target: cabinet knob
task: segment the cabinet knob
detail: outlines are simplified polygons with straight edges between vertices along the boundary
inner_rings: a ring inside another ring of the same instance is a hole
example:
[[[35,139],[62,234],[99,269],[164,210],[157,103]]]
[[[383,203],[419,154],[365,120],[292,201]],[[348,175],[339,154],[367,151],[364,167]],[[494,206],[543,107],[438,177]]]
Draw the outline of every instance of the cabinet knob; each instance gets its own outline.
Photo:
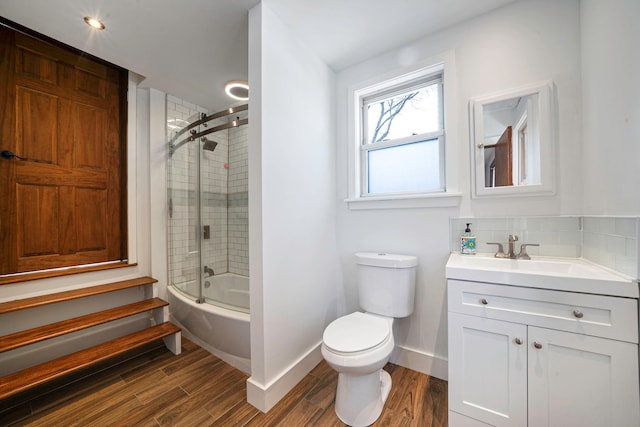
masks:
[[[522,338],[516,337],[514,341],[517,345],[520,345],[524,342],[520,339]]]
[[[536,349],[541,349],[543,347],[542,344],[538,343],[539,342],[534,342],[533,345]]]
[[[583,318],[584,314],[581,312],[577,310],[573,310],[573,315],[577,318]]]
[[[483,298],[480,300],[481,304],[486,305],[488,304],[488,300],[485,298]]]

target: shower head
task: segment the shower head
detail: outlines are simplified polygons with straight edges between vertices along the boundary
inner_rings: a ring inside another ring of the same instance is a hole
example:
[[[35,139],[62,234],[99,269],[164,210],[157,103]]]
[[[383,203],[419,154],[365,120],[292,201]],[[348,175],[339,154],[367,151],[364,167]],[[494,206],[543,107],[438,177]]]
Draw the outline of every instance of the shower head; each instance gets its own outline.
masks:
[[[207,139],[209,138],[203,137],[202,136],[201,140],[204,144],[203,145],[203,149],[209,151],[213,152],[217,146],[218,144],[217,142]]]

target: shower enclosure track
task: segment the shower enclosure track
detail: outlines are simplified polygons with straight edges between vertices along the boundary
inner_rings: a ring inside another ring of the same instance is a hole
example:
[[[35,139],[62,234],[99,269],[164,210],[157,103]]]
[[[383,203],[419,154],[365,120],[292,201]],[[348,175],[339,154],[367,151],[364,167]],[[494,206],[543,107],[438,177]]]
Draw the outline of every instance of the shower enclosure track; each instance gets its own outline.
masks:
[[[169,149],[171,154],[180,147],[188,142],[190,142],[209,134],[234,127],[248,124],[248,119],[242,119],[234,120],[228,123],[220,125],[210,129],[207,129],[198,133],[194,131],[190,137],[183,140],[179,143],[175,144],[179,137],[197,127],[215,119],[231,115],[239,112],[248,110],[248,103],[237,107],[232,107],[227,109],[207,116],[203,114],[202,118],[190,124],[176,133],[173,138],[169,142]]]

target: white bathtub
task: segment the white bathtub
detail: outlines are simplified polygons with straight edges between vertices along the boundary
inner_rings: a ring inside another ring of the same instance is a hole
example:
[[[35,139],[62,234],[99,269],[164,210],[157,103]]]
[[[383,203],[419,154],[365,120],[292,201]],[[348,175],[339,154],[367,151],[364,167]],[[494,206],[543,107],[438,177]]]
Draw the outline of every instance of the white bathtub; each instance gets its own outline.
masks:
[[[168,295],[172,320],[183,329],[185,336],[232,365],[250,374],[250,329],[249,298],[249,281],[247,277],[230,274],[224,274],[205,279],[210,282],[210,286],[202,290],[208,302],[199,304],[195,299],[183,291],[198,295],[195,291],[195,283],[186,283],[168,287]]]

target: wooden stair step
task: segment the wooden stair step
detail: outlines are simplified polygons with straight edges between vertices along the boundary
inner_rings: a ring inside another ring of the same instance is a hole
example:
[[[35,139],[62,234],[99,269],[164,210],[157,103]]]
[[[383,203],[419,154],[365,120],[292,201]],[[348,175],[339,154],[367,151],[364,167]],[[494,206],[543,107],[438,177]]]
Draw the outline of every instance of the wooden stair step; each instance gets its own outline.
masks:
[[[42,384],[46,382],[80,370],[154,341],[180,332],[180,328],[170,323],[166,322],[125,336],[117,338],[95,346],[13,373],[0,378],[0,399],[4,399]]]
[[[36,343],[41,341],[95,326],[115,320],[163,307],[169,303],[158,298],[153,298],[89,314],[18,332],[0,337],[0,353],[24,346]]]
[[[84,288],[28,298],[0,303],[0,314],[56,303],[106,293],[156,283],[158,280],[151,277],[141,277],[132,279]]]

